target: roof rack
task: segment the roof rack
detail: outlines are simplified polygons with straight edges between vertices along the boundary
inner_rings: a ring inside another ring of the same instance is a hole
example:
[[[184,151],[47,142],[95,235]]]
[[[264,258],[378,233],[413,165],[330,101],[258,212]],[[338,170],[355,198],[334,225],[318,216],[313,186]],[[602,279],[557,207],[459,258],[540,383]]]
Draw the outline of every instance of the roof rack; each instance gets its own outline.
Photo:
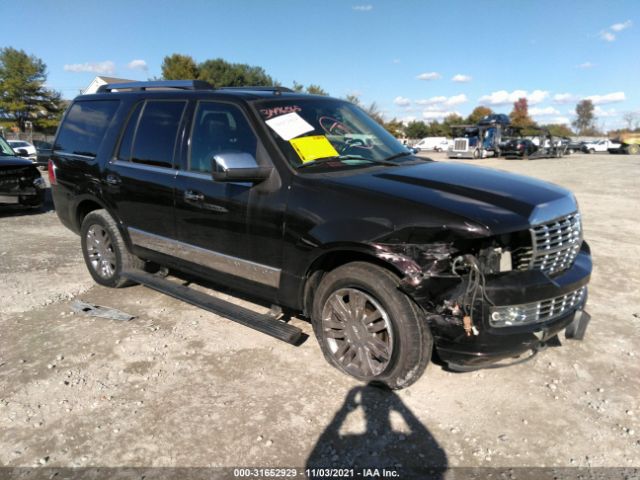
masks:
[[[199,80],[172,80],[168,81],[151,81],[131,82],[106,84],[99,87],[96,93],[110,92],[116,90],[143,91],[149,89],[170,89],[193,90],[213,90],[213,87],[207,82]]]
[[[229,86],[225,87],[219,87],[218,90],[235,90],[258,91],[264,91],[268,92],[270,91],[276,93],[276,94],[285,92],[286,93],[291,93],[294,91],[288,87],[276,86]]]

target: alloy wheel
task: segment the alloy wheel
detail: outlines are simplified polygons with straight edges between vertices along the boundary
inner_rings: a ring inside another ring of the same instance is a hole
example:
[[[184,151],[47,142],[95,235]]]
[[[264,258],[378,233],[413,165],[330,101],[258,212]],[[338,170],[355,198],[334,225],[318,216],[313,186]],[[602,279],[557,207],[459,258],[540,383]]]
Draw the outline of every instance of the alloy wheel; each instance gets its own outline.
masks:
[[[94,224],[87,230],[86,237],[86,245],[89,262],[96,273],[103,278],[110,278],[115,274],[116,268],[116,257],[111,237],[108,231],[100,225]]]
[[[393,329],[387,313],[375,299],[363,291],[352,288],[344,288],[336,291],[327,299],[322,312],[322,326],[325,339],[329,348],[330,355],[348,372],[357,376],[366,377],[373,377],[383,373],[391,361],[393,350]]]

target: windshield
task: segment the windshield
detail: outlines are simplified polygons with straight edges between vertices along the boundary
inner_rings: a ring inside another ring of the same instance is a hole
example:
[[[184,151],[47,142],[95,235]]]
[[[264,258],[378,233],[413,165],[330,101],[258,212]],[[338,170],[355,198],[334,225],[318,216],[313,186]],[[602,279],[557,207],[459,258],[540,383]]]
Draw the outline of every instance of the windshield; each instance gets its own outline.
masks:
[[[15,154],[13,150],[9,145],[4,139],[4,138],[0,137],[0,155],[5,156],[15,156]]]
[[[331,170],[362,167],[380,164],[398,163],[416,160],[407,149],[382,127],[359,108],[349,102],[326,98],[310,98],[308,99],[284,99],[260,101],[254,104],[258,112],[267,125],[269,131],[279,147],[292,166],[296,168],[311,167]]]

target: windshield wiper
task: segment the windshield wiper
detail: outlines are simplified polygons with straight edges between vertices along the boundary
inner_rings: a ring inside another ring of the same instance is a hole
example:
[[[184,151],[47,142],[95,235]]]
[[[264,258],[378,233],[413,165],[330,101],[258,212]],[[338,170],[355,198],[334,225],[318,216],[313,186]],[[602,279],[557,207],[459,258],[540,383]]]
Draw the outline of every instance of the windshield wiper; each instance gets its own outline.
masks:
[[[411,156],[415,155],[411,152],[407,151],[406,152],[402,152],[395,154],[392,155],[384,159],[385,162],[390,162],[393,160],[406,156]],[[398,164],[394,163],[392,164],[396,165]]]
[[[358,160],[376,164],[395,166],[398,164],[384,160],[376,160],[370,159],[355,155],[342,155],[340,156],[324,157],[308,162],[300,164],[295,168],[299,169],[315,165],[326,163],[337,160]]]

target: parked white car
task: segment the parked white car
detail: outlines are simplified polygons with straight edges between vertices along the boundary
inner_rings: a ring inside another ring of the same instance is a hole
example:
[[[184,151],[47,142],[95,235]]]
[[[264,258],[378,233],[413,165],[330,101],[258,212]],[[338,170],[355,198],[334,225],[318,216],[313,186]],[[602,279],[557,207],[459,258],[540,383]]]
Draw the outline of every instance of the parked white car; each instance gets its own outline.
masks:
[[[7,140],[7,143],[11,146],[13,150],[17,152],[17,150],[22,149],[28,153],[28,157],[32,159],[37,157],[37,151],[36,147],[32,144],[26,141],[20,140]]]
[[[586,142],[582,147],[583,152],[588,153],[601,153],[608,152],[609,149],[617,149],[621,147],[621,143],[605,139],[607,140],[602,140],[590,142]]]
[[[447,151],[449,147],[453,142],[445,137],[425,137],[413,146],[421,151],[433,150],[434,151]]]

